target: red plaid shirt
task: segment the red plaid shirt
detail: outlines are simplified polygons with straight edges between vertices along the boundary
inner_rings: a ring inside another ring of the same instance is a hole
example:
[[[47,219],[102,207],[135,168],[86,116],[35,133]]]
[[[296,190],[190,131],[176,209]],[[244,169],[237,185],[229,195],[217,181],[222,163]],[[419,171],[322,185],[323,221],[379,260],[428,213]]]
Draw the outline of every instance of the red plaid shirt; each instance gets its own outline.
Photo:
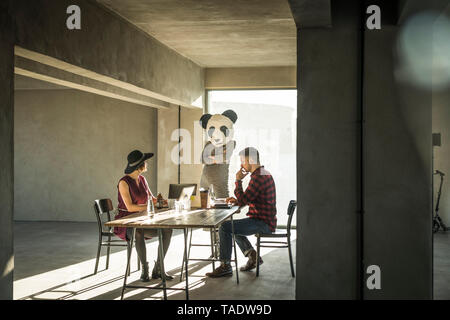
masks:
[[[255,170],[251,175],[251,179],[247,188],[244,193],[242,186],[242,181],[236,181],[235,183],[236,187],[234,192],[239,206],[249,205],[249,210],[247,214],[250,218],[259,219],[265,222],[269,227],[272,232],[274,232],[277,224],[276,212],[276,190],[274,181],[272,175],[262,166]]]

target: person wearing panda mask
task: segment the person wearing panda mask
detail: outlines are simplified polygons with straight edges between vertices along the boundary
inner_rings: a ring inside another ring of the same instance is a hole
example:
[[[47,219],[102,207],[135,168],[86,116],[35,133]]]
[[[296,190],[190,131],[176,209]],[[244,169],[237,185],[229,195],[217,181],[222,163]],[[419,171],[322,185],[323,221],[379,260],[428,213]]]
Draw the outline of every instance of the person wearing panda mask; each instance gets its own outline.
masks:
[[[228,179],[230,159],[236,146],[236,141],[233,140],[234,132],[233,126],[237,119],[236,113],[232,110],[227,110],[221,114],[204,114],[200,120],[200,124],[207,132],[208,141],[203,150],[201,160],[204,165],[201,177],[200,188],[208,189],[212,184],[216,198],[225,198],[229,197]]]

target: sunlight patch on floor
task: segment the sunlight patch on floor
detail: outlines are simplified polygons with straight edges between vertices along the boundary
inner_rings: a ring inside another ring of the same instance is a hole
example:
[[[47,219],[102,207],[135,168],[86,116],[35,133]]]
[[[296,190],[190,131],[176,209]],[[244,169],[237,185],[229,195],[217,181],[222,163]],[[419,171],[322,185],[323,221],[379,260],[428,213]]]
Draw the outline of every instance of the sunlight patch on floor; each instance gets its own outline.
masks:
[[[14,282],[14,300],[22,299],[26,300],[33,299],[78,299],[82,300],[91,299],[120,299],[123,284],[126,265],[126,249],[112,254],[111,252],[109,269],[105,271],[106,259],[106,249],[102,249],[98,273],[94,276],[95,258],[65,267],[18,280]],[[186,280],[180,281],[180,272],[183,259],[184,234],[173,236],[165,261],[166,272],[176,277],[174,280],[167,282],[167,287],[184,288]],[[205,283],[205,273],[212,271],[212,263],[191,261],[189,265],[189,285],[190,291],[201,289]],[[123,299],[163,299],[162,290],[126,289]],[[131,274],[127,280],[127,284],[154,286],[160,283],[157,279],[145,284],[139,281],[140,273],[137,269],[137,259],[136,252],[133,248],[131,260]],[[210,247],[192,247],[190,258],[208,258],[211,253]],[[208,244],[210,240],[209,232],[198,229],[193,232],[193,243],[203,243]],[[147,248],[150,272],[156,259],[157,241],[147,243]],[[184,292],[167,290],[168,298],[175,296],[179,299],[184,299]],[[238,247],[238,266],[245,265],[247,259],[243,255]],[[276,249],[272,248],[261,248],[261,257]],[[256,238],[252,236],[249,240],[254,244]],[[291,238],[295,241],[295,230]],[[220,264],[216,262],[216,267]]]

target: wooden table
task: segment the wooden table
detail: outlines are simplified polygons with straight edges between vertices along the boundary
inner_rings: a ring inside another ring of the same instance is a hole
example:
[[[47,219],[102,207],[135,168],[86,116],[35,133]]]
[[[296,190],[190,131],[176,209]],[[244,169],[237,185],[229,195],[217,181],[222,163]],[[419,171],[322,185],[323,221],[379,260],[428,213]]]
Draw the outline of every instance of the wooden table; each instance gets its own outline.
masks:
[[[186,288],[169,288],[169,290],[184,290],[186,293],[186,299],[189,300],[188,273],[187,240],[187,228],[216,228],[226,220],[231,219],[234,254],[234,260],[236,268],[237,283],[239,283],[238,269],[236,249],[233,219],[233,215],[240,209],[237,205],[229,209],[193,209],[189,211],[179,212],[178,213],[173,210],[158,211],[155,215],[149,217],[146,212],[137,213],[112,221],[105,223],[105,226],[112,227],[120,227],[133,228],[133,233],[132,238],[128,243],[129,248],[127,256],[127,266],[125,271],[124,284],[122,290],[121,299],[123,299],[125,288],[162,289],[164,294],[164,299],[167,300],[167,291],[164,266],[163,249],[162,229],[184,229],[184,253]],[[148,229],[158,229],[160,265],[162,283],[162,287],[158,286],[151,287],[147,286],[132,286],[126,284],[128,274],[130,267],[130,260],[136,229]]]

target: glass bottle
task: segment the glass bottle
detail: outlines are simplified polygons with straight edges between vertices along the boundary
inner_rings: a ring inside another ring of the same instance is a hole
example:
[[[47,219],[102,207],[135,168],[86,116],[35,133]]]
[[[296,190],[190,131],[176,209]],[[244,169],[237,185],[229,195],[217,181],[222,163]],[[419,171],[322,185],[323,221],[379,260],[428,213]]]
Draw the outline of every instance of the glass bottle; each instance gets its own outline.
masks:
[[[159,209],[163,208],[163,198],[161,193],[158,193],[157,198],[157,208]]]
[[[211,184],[209,188],[209,200],[210,200],[209,202],[211,207],[214,207],[215,195],[213,185]]]

